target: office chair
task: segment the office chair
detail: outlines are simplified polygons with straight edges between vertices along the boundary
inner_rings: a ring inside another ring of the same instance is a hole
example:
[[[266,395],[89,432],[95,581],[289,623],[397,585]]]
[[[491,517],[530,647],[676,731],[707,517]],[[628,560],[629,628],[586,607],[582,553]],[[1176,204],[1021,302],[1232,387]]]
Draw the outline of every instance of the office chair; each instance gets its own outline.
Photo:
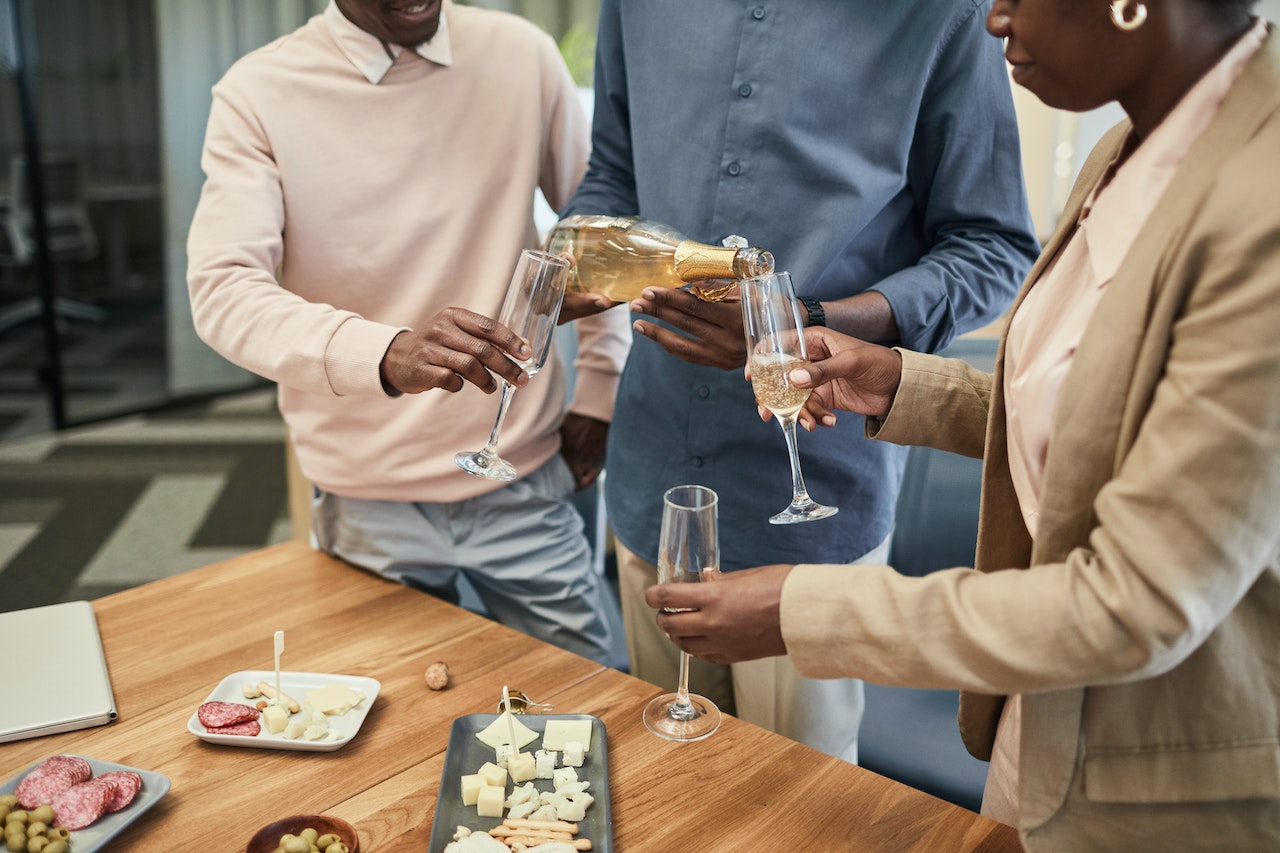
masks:
[[[93,259],[98,251],[98,241],[87,212],[81,162],[75,155],[51,152],[41,156],[41,171],[49,251],[56,278],[55,314],[61,320],[82,320],[100,323],[106,315],[102,309],[64,296],[70,290],[70,268],[72,264]],[[15,153],[10,162],[10,196],[7,207],[0,209],[0,265],[29,268],[35,264],[37,248],[35,237],[34,212],[31,206],[25,155]],[[39,317],[42,311],[41,300],[30,296],[0,310],[0,332]]]
[[[979,807],[989,765],[967,754],[957,728],[958,691],[888,687],[866,683],[866,708],[859,732],[859,765],[977,812]],[[888,563],[902,574],[917,576],[936,570],[973,564],[976,542],[982,461],[924,447],[911,447],[908,452]],[[942,355],[963,358],[983,370],[993,370],[997,340],[989,337],[956,340]]]

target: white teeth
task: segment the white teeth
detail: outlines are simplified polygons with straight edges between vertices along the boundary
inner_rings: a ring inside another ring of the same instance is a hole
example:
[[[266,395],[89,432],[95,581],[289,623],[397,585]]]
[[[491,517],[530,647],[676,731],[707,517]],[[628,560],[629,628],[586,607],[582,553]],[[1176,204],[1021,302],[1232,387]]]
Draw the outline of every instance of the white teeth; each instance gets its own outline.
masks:
[[[409,14],[416,14],[425,11],[428,7],[428,3],[404,7],[402,11],[403,11]]]

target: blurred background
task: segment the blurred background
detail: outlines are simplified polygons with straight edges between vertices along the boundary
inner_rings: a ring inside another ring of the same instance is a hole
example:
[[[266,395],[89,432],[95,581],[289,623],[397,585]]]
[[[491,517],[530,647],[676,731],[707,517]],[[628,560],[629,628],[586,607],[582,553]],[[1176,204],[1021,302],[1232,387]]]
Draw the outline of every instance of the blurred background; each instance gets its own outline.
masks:
[[[184,239],[202,181],[199,158],[212,85],[237,57],[295,28],[326,5],[323,0],[0,0],[0,441],[259,387],[262,381],[225,362],[195,338],[186,297]],[[1058,114],[1018,91],[1027,180],[1038,230],[1049,233],[1085,152],[1119,114],[1114,109],[1083,115]],[[556,37],[588,103],[598,0],[471,0],[471,5],[505,9],[530,18]],[[41,252],[32,232],[32,205],[43,206],[49,231],[47,252]],[[17,175],[39,160],[39,198],[26,198]],[[1280,18],[1280,0],[1262,0],[1261,14]],[[53,298],[51,315],[40,297],[42,290]]]

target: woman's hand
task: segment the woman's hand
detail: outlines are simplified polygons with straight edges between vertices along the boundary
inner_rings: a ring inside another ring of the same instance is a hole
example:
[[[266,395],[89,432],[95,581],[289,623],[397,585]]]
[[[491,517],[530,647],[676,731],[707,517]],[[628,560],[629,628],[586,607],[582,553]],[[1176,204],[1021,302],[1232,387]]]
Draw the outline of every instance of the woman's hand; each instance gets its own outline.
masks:
[[[811,431],[819,424],[830,427],[836,424],[835,410],[843,410],[866,416],[884,417],[891,407],[901,380],[902,358],[896,350],[850,337],[825,327],[809,327],[804,330],[806,344],[811,366],[792,370],[789,377],[797,387],[814,389],[799,417],[800,424]],[[767,419],[767,410],[762,410],[762,418]]]
[[[659,608],[657,623],[679,648],[711,663],[723,664],[787,654],[780,627],[780,600],[783,583],[794,565],[774,565],[728,573],[706,573],[701,583],[654,584],[646,590],[645,599],[651,607]],[[669,608],[693,608],[693,612],[665,612]]]

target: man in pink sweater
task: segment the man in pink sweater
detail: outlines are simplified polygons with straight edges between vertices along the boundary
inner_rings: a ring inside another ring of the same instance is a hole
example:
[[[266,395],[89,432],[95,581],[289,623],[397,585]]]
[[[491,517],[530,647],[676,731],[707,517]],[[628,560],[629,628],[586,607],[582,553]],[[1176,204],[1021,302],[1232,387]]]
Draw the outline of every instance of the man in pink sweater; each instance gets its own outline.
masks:
[[[626,311],[608,311],[579,320],[574,400],[566,409],[566,371],[555,357],[531,382],[512,360],[520,342],[495,322],[518,254],[538,241],[531,208],[538,187],[554,209],[566,202],[586,168],[589,129],[555,42],[523,18],[439,0],[336,0],[302,28],[240,59],[215,87],[202,164],[207,178],[188,238],[189,284],[195,324],[202,338],[228,359],[279,384],[279,402],[305,475],[314,483],[313,534],[318,547],[367,570],[455,601],[457,573],[465,573],[495,619],[562,647],[608,663],[610,642],[602,580],[595,574],[571,495],[599,475],[618,376],[629,342]],[[496,414],[498,377],[519,385],[503,429],[502,452],[524,476],[506,485],[462,473],[453,463],[453,453],[483,444]]]

